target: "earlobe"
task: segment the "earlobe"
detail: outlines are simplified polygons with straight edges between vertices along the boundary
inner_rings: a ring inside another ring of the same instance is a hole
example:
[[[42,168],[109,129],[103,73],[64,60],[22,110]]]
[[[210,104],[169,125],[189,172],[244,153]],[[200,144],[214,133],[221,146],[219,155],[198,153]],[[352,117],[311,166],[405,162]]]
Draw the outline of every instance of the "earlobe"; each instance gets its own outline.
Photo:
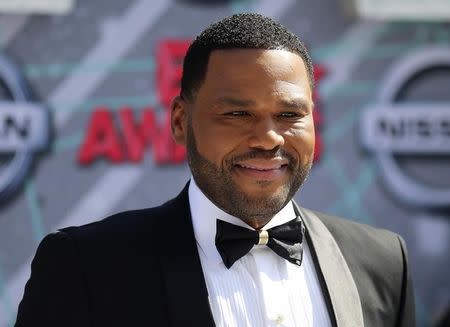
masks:
[[[187,106],[186,101],[179,96],[177,96],[172,100],[171,107],[171,127],[172,135],[176,143],[182,145],[186,145],[187,118]]]

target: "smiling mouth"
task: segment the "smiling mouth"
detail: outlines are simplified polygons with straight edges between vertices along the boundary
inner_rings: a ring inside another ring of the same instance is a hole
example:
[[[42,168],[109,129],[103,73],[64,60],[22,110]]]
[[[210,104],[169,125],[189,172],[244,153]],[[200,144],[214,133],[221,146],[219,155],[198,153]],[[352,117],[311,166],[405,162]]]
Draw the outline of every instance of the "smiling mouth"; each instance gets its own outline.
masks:
[[[278,170],[289,165],[289,159],[279,156],[269,158],[254,158],[238,161],[234,165],[242,168],[256,170],[261,171]]]
[[[250,169],[260,171],[266,171],[277,170],[282,169],[282,168],[287,166],[287,164],[281,164],[276,166],[270,167],[260,167],[251,165],[241,164],[237,164],[235,165],[241,168],[248,169]]]
[[[243,162],[235,164],[235,168],[239,175],[245,177],[250,178],[254,180],[261,181],[273,181],[278,179],[284,176],[287,170],[288,164],[288,160],[261,160],[253,161]]]

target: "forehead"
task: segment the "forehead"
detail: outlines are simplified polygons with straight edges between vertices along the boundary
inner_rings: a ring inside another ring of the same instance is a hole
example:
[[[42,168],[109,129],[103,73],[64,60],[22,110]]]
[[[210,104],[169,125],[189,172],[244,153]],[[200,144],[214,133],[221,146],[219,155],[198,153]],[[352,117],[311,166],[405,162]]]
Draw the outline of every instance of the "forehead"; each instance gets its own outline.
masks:
[[[303,60],[299,55],[286,50],[243,49],[226,49],[212,51],[208,63],[206,74],[202,85],[200,89],[207,89],[208,92],[222,92],[226,91],[235,92],[244,92],[245,90],[256,89],[268,91],[283,88],[301,88],[310,92],[307,72]]]
[[[296,68],[296,66],[304,66],[303,60],[299,55],[289,51],[281,49],[274,49],[270,50],[262,49],[219,49],[211,52],[208,64],[208,71],[225,66],[229,68],[231,64],[241,66],[248,66],[248,68],[254,68],[266,66],[269,66],[273,68]]]

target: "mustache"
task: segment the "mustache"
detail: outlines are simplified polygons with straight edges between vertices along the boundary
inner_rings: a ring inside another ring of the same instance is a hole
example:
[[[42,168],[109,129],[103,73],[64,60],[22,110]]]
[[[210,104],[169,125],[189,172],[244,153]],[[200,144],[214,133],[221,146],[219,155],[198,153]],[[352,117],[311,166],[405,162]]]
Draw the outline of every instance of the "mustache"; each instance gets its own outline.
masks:
[[[294,156],[293,156],[288,152],[284,149],[280,147],[269,150],[255,149],[239,155],[234,156],[228,160],[229,165],[232,166],[242,161],[250,159],[270,159],[277,158],[286,159],[288,162],[288,167],[291,168],[295,167],[297,161]]]

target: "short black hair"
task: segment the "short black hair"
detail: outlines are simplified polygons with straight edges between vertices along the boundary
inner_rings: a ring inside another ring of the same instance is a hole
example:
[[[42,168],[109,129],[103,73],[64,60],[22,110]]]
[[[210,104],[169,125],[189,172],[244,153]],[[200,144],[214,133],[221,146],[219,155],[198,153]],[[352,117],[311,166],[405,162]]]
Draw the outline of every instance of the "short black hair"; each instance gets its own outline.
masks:
[[[187,99],[191,98],[201,85],[205,77],[210,54],[213,50],[239,48],[272,50],[273,49],[283,49],[297,54],[303,59],[308,75],[309,83],[312,89],[314,85],[313,68],[312,62],[309,54],[305,46],[296,35],[291,32],[284,26],[267,17],[254,13],[240,13],[223,19],[207,27],[191,44],[184,59],[183,66],[183,72],[181,82],[181,96]]]

